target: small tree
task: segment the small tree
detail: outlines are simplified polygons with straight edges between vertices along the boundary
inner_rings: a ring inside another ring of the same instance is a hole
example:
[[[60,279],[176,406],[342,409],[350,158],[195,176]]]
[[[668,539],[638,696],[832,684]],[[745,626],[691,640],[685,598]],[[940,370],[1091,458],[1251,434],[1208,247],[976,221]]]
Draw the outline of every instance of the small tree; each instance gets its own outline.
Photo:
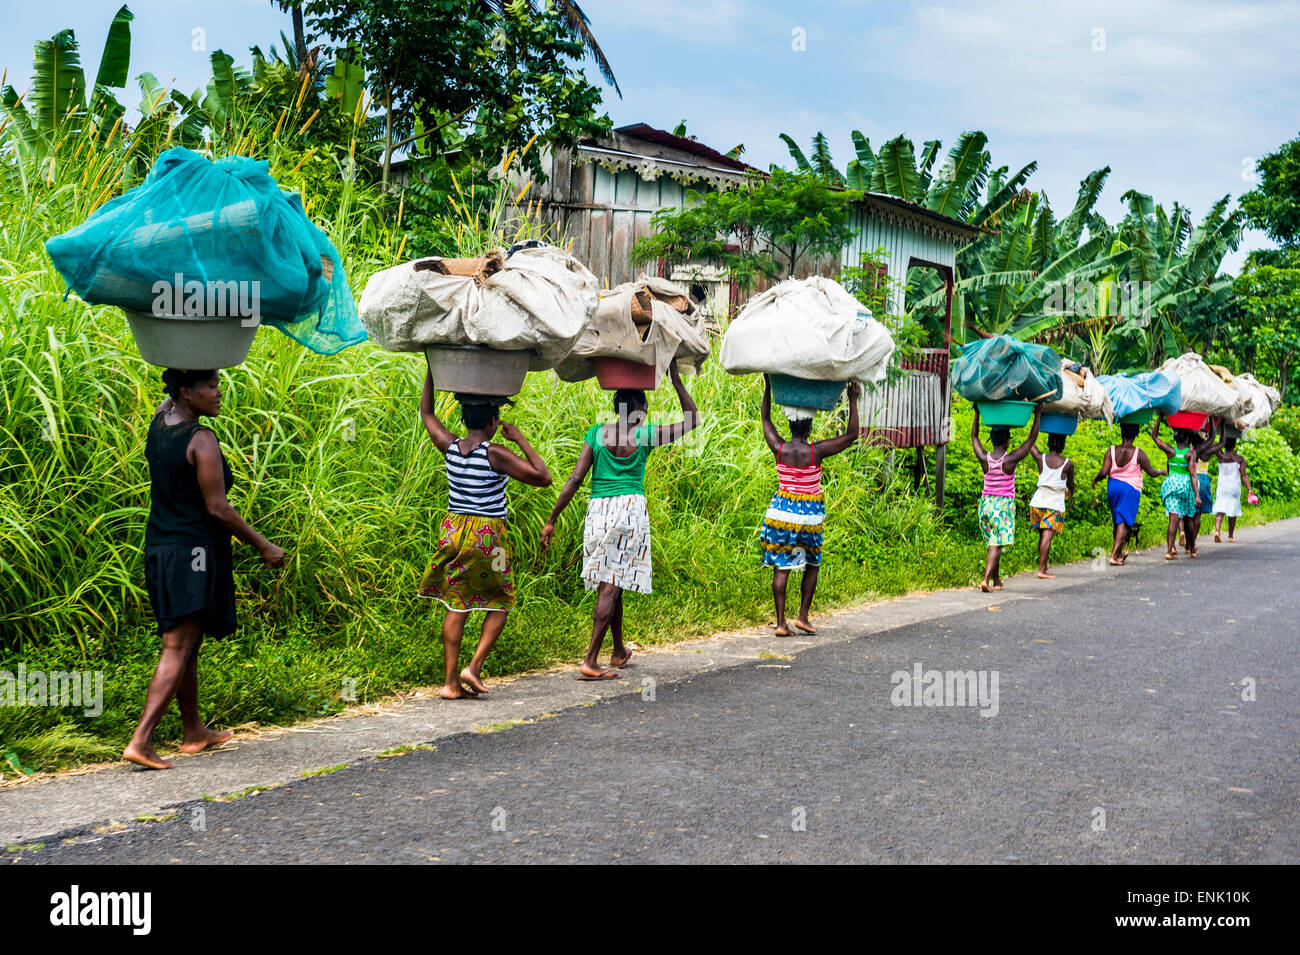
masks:
[[[520,0],[488,4],[474,0],[305,0],[311,30],[328,43],[332,55],[363,67],[374,102],[382,107],[384,125],[382,178],[386,188],[394,152],[418,142],[424,155],[436,155],[451,142],[473,157],[498,161],[504,150],[520,149],[535,135],[547,143],[571,146],[579,136],[606,133],[612,125],[607,116],[596,116],[601,96],[577,66],[587,51],[579,32],[551,5],[535,8]],[[527,159],[533,173],[540,172],[537,149]]]
[[[1240,204],[1251,224],[1263,230],[1275,241],[1285,247],[1300,246],[1300,136],[1279,147],[1276,151],[1261,158],[1256,165],[1261,179],[1256,188],[1241,197]]]
[[[839,252],[853,233],[848,224],[851,203],[860,193],[832,189],[815,174],[795,173],[773,166],[768,177],[758,172],[749,173],[740,187],[730,191],[688,192],[686,208],[659,211],[651,220],[655,232],[636,242],[631,258],[637,266],[660,259],[675,263],[703,261],[720,266],[745,289],[751,289],[759,276],[773,281],[793,276],[799,261]]]

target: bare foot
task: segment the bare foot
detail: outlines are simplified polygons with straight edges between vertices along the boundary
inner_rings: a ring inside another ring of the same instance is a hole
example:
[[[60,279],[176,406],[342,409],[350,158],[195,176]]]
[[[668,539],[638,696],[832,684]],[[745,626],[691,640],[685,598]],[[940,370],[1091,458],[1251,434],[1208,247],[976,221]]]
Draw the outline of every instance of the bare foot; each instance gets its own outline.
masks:
[[[1198,550],[1194,549],[1186,552],[1190,558],[1198,558],[1199,554]]]
[[[625,645],[625,651],[623,655],[619,656],[612,653],[610,661],[612,667],[622,669],[626,667],[632,655],[632,651],[634,648],[629,645]]]
[[[791,635],[788,626],[784,624],[778,624],[775,629],[775,635],[779,637],[787,637]]]
[[[1001,591],[1003,588],[1003,583],[1001,578],[994,578],[992,586],[992,591]]]
[[[172,763],[161,759],[156,753],[151,746],[139,746],[130,742],[123,752],[123,759],[150,769],[163,770],[172,768]]]
[[[1231,536],[1227,538],[1227,543],[1236,543],[1235,538]]]
[[[1037,577],[1041,579],[1056,579],[1056,575],[1046,572],[1040,571],[1036,573]]]
[[[1180,559],[1175,552],[1171,551],[1166,553],[1165,558],[1167,560],[1178,560]]]
[[[622,675],[615,670],[607,669],[598,666],[592,667],[584,663],[580,667],[577,679],[581,681],[596,681],[621,678]]]
[[[488,690],[477,675],[472,672],[467,666],[460,672],[460,678],[463,683],[468,685],[472,692],[479,694],[487,694]]]
[[[981,582],[980,587],[981,591],[985,593],[989,593],[991,589],[990,582],[986,579]]]
[[[1215,543],[1222,543],[1221,533],[1217,531],[1214,535],[1214,539]]]
[[[180,747],[181,751],[188,754],[198,753],[211,746],[218,746],[230,740],[233,736],[232,731],[213,731],[204,727],[201,732],[192,738],[184,738]]]
[[[461,699],[471,699],[476,698],[477,694],[473,691],[462,686],[450,687],[444,685],[438,692],[438,696],[444,699],[450,700]]]
[[[796,620],[794,626],[798,629],[806,633],[813,634],[817,632],[816,628],[809,622],[801,618]]]
[[[1108,559],[1108,564],[1112,566],[1123,566],[1123,560],[1118,560],[1112,557]]]

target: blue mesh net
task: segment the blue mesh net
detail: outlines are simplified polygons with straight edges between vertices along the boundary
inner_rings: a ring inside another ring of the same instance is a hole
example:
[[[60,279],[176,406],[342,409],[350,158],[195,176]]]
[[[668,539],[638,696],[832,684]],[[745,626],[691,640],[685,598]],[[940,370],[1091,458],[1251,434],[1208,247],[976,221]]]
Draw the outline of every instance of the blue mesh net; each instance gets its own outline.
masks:
[[[1131,376],[1121,375],[1099,375],[1098,380],[1110,396],[1116,417],[1123,417],[1138,411],[1154,409],[1167,415],[1177,413],[1181,407],[1181,380],[1174,374],[1163,371],[1154,371]]]
[[[298,195],[281,190],[269,173],[267,162],[243,157],[228,157],[215,161],[178,146],[161,153],[144,182],[100,207],[81,225],[46,242],[46,251],[73,291],[88,303],[110,305],[158,315],[229,315],[244,318],[252,314],[319,354],[333,354],[366,338],[339,255],[327,236],[307,218]]]
[[[1004,334],[966,344],[953,370],[953,388],[970,401],[1005,400],[1054,401],[1061,397],[1060,358],[1051,347],[1020,341]]]

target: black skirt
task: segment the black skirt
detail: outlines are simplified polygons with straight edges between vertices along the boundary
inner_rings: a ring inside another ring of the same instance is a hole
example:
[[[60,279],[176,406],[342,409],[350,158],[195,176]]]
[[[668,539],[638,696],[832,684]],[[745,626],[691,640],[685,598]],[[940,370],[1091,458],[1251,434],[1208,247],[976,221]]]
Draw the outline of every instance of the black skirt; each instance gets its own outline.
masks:
[[[146,545],[144,557],[147,588],[160,636],[187,618],[197,617],[203,633],[213,637],[227,636],[236,630],[236,610],[231,547],[227,538],[219,543]]]

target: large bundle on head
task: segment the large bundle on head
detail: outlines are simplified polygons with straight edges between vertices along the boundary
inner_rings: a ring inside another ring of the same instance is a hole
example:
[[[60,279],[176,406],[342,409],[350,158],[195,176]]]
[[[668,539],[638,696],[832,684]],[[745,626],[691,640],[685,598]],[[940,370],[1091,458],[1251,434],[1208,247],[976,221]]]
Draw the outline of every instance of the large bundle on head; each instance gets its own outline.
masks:
[[[506,258],[499,250],[477,259],[426,258],[374,273],[362,294],[360,316],[375,343],[390,351],[417,352],[431,345],[478,345],[502,351],[531,351],[531,370],[552,368],[567,356],[596,309],[599,293],[596,277],[572,256],[550,245],[519,249]]]
[[[1088,418],[1103,418],[1109,422],[1113,421],[1114,411],[1110,397],[1091,370],[1066,359],[1061,360],[1061,398],[1044,405],[1042,411],[1046,413],[1077,415]]]
[[[282,191],[268,172],[268,162],[235,156],[214,161],[179,146],[161,153],[143,183],[101,206],[83,224],[46,242],[53,263],[85,302],[115,306],[156,317],[258,318],[319,353],[331,354],[366,338],[337,252],[325,234],[306,217],[299,196]]]
[[[813,276],[803,280],[790,279],[753,298],[732,321],[722,339],[719,361],[730,374],[767,373],[817,381],[858,381],[870,384],[884,379],[895,345],[886,327],[873,318],[869,310],[834,280]]]
[[[1121,418],[1137,412],[1152,410],[1168,415],[1181,411],[1181,381],[1176,375],[1163,371],[1155,371],[1132,376],[1120,375],[1101,375],[1098,380],[1111,399],[1115,416]]]
[[[709,342],[704,316],[691,300],[686,289],[659,277],[642,276],[601,293],[594,315],[566,358],[556,369],[557,376],[569,381],[583,380],[594,376],[593,359],[612,358],[654,367],[654,381],[661,381],[672,361],[698,372],[709,355]]]
[[[1265,426],[1281,402],[1281,396],[1277,389],[1264,385],[1256,380],[1252,374],[1236,374],[1233,379],[1234,387],[1238,394],[1238,403],[1232,415],[1235,424],[1239,429],[1258,428]]]
[[[1238,403],[1238,394],[1232,383],[1232,376],[1224,369],[1217,370],[1206,364],[1196,352],[1189,352],[1177,358],[1169,359],[1161,366],[1161,370],[1176,375],[1181,383],[1181,410],[1217,416],[1231,415]]]
[[[966,344],[953,370],[953,388],[970,401],[996,401],[1013,400],[1037,402],[1059,400],[1062,394],[1061,362],[1057,353],[1049,347],[1021,341],[1005,335],[999,335]]]

